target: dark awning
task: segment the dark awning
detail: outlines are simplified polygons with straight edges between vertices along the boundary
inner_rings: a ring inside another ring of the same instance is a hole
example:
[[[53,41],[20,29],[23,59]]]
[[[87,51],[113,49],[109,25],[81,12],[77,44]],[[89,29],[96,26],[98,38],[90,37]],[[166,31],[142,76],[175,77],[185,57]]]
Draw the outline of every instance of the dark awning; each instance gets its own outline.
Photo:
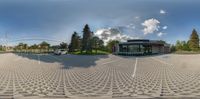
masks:
[[[122,42],[124,43],[119,43],[119,45],[153,45],[164,46],[164,44],[159,42]]]

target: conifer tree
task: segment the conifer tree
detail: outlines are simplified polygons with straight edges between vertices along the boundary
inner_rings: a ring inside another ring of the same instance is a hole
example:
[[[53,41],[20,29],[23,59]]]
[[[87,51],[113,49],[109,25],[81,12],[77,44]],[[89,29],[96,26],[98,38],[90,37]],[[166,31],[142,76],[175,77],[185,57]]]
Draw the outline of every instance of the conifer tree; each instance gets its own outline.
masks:
[[[192,32],[192,33],[188,42],[189,46],[189,48],[193,51],[197,51],[199,48],[199,38],[198,34],[194,28]]]
[[[88,24],[86,24],[83,30],[83,34],[82,45],[81,52],[84,51],[86,51],[86,53],[91,52],[92,52],[92,46],[91,41],[93,34],[90,29]]]
[[[80,47],[80,37],[79,37],[77,32],[75,32],[72,34],[70,46],[69,48],[71,52],[77,51]]]

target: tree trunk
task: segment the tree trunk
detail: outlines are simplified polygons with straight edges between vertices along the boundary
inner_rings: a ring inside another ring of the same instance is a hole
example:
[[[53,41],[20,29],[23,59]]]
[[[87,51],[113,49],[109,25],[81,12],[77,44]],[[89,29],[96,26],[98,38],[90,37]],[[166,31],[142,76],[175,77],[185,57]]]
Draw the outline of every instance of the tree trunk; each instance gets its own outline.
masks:
[[[96,55],[97,53],[97,45],[95,43]]]

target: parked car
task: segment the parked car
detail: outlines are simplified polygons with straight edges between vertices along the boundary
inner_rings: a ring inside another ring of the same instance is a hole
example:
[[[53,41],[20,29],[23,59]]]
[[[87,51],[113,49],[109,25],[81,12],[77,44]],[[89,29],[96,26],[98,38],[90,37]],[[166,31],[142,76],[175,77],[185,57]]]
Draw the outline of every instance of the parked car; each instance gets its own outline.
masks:
[[[63,49],[58,49],[54,51],[55,56],[56,55],[60,55],[67,54],[67,50]]]

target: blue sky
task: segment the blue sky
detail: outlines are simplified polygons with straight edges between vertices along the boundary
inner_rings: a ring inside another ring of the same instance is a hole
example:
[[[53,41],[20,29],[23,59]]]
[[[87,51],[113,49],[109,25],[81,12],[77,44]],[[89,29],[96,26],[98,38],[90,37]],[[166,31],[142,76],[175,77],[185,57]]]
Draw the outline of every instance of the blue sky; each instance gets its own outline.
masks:
[[[41,38],[53,40],[64,41],[69,43],[73,31],[77,31],[78,33],[82,34],[82,29],[85,24],[89,24],[93,32],[95,32],[103,28],[122,28],[121,30],[123,34],[134,38],[161,39],[165,40],[170,43],[173,43],[177,40],[187,40],[193,28],[195,28],[199,33],[200,29],[200,0],[134,0],[4,0],[6,1],[0,0],[0,44],[3,44],[5,41],[5,34],[7,34],[7,39],[14,44],[20,41],[13,41],[17,39],[28,38]],[[41,41],[25,41],[28,43],[36,43]],[[57,42],[55,42],[49,42],[53,44]]]

